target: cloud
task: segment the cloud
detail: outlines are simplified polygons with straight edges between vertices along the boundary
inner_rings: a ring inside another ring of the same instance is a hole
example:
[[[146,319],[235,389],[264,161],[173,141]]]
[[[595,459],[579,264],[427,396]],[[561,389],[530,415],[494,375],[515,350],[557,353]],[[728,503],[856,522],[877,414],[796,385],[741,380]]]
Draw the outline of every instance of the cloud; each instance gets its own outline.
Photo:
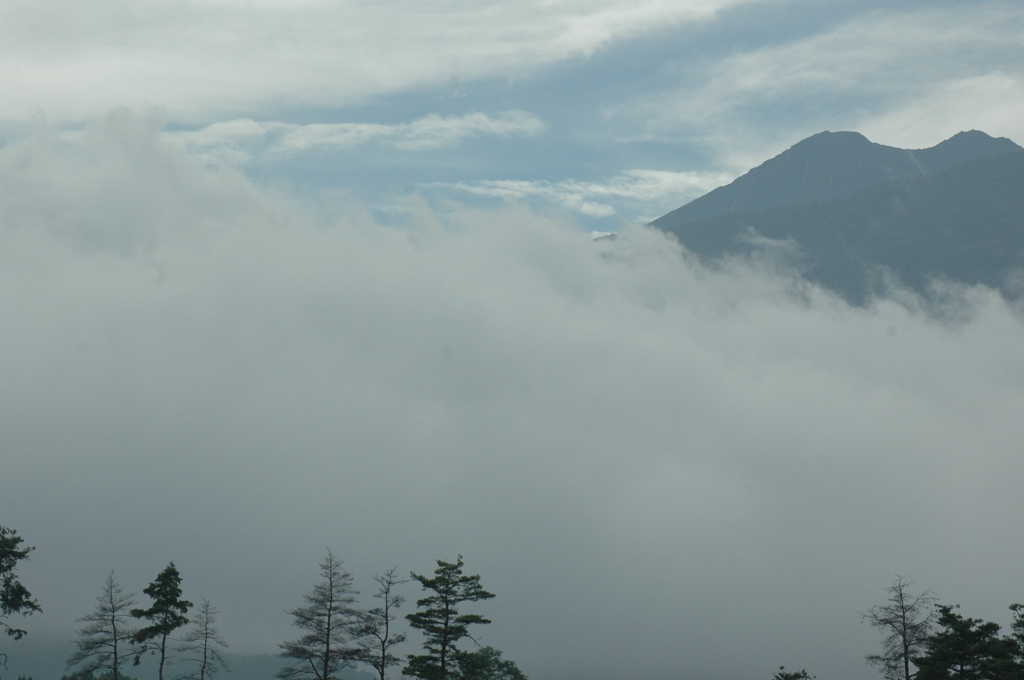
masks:
[[[260,122],[244,119],[212,124],[198,130],[169,132],[167,136],[189,151],[200,155],[211,162],[239,165],[258,159],[277,159],[304,153],[329,152],[373,144],[388,146],[405,151],[424,151],[454,146],[466,140],[483,136],[506,137],[530,137],[543,132],[546,127],[543,121],[525,111],[505,111],[494,117],[477,112],[459,116],[428,115],[407,123],[389,125],[372,123],[297,124],[276,121]]]
[[[750,150],[753,145],[764,145],[777,151],[780,143],[791,143],[822,129],[883,129],[887,134],[886,143],[906,147],[932,146],[958,131],[994,123],[1018,133],[1020,128],[1007,121],[1019,110],[1014,93],[1019,80],[1013,74],[1024,66],[1024,8],[1014,4],[990,2],[941,8],[879,10],[851,18],[825,31],[782,42],[776,42],[719,58],[676,64],[677,83],[673,88],[613,107],[614,115],[633,121],[652,138],[696,135],[714,144],[737,168],[748,168],[774,153]],[[991,114],[983,105],[951,104],[952,95],[967,90],[984,102],[997,103],[1002,114]],[[927,106],[938,104],[943,112],[926,114]]]
[[[535,678],[765,677],[782,663],[832,677],[855,677],[878,642],[856,614],[879,602],[894,572],[906,573],[973,615],[1002,620],[1019,578],[1024,546],[1010,539],[1024,510],[1021,494],[1024,381],[1021,313],[987,289],[952,291],[961,308],[957,319],[932,317],[913,304],[884,300],[861,310],[756,261],[705,270],[667,236],[644,228],[626,229],[615,242],[594,241],[576,225],[522,208],[431,210],[410,195],[408,228],[382,228],[356,200],[338,202],[329,224],[310,222],[299,199],[267,196],[231,169],[211,169],[163,139],[153,121],[118,113],[69,141],[44,131],[0,150],[0,436],[4,443],[3,520],[38,548],[20,574],[45,610],[28,621],[31,635],[71,639],[112,566],[128,590],[138,592],[173,558],[188,598],[208,597],[222,610],[221,629],[236,652],[268,651],[295,634],[284,612],[300,604],[327,544],[343,557],[365,592],[372,574],[395,565],[422,573],[459,553],[498,597],[479,609],[495,622],[481,633]]]
[[[87,5],[69,0],[9,0],[0,11],[0,87],[6,94],[0,106],[0,118],[22,118],[41,109],[56,120],[75,120],[119,106],[162,105],[177,118],[206,122],[287,105],[302,108],[343,106],[392,92],[427,87],[447,88],[452,58],[459,58],[463,79],[499,78],[590,53],[611,43],[676,23],[705,19],[741,0],[648,0],[628,4],[612,0],[575,0],[553,3],[537,0],[513,3],[394,1],[383,2],[212,2],[157,0],[140,4],[123,0],[98,0]]]
[[[940,139],[945,139],[968,127],[982,130],[993,136],[1006,136],[1018,142],[1024,141],[1024,79],[1011,73],[996,72],[974,77],[952,78],[937,85],[931,92],[865,120],[860,129],[874,141],[911,148],[922,148],[932,146]]]
[[[545,130],[544,122],[524,111],[506,111],[494,118],[482,113],[446,117],[430,115],[406,124],[393,125],[375,124],[329,124],[289,125],[275,149],[284,152],[302,152],[317,148],[347,148],[373,142],[388,144],[402,150],[418,151],[452,146],[466,139],[482,136],[508,137],[513,136],[533,136]]]
[[[678,172],[636,169],[627,171],[604,182],[568,180],[555,181],[535,180],[489,180],[448,184],[438,183],[427,187],[451,189],[476,195],[514,200],[543,199],[584,215],[603,217],[616,215],[616,208],[608,201],[622,199],[645,204],[648,211],[656,211],[649,219],[660,217],[662,206],[666,210],[674,208],[734,179],[731,174],[719,172]]]

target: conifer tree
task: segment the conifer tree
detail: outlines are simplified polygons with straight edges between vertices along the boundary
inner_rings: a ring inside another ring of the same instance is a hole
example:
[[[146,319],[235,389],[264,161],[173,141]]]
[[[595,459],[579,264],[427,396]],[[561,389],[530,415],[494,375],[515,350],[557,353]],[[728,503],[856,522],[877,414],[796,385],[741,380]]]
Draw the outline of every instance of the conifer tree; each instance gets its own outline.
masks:
[[[1000,636],[1000,624],[964,617],[955,611],[959,606],[939,605],[937,618],[938,630],[927,640],[924,653],[913,660],[919,669],[917,680],[1020,680],[1024,673],[1014,658],[1015,646],[1013,639]]]
[[[33,547],[19,547],[23,540],[13,529],[0,525],[0,630],[18,641],[26,634],[25,630],[11,626],[7,622],[8,617],[12,614],[28,615],[42,610],[25,586],[21,584],[16,575],[17,562],[27,559]],[[0,659],[6,662],[6,654],[0,653]]]
[[[407,635],[393,633],[391,624],[396,618],[393,610],[404,604],[405,598],[395,592],[395,587],[409,581],[397,579],[395,575],[397,567],[393,567],[382,575],[378,574],[374,577],[379,586],[378,591],[373,596],[381,601],[380,606],[372,608],[365,613],[363,626],[361,632],[363,653],[360,659],[374,668],[381,680],[386,680],[386,672],[389,667],[399,664],[401,660],[391,652],[392,648],[405,640]]]
[[[108,574],[102,593],[97,599],[97,608],[77,621],[87,624],[79,630],[79,638],[76,642],[77,649],[68,659],[66,668],[81,667],[69,677],[78,678],[104,671],[110,672],[111,680],[120,680],[124,659],[132,654],[132,642],[136,633],[129,623],[130,608],[136,603],[133,594],[125,594],[116,581],[113,570]]]
[[[1011,635],[1015,648],[1015,657],[1018,664],[1021,668],[1024,668],[1024,604],[1011,604],[1009,608],[1014,613],[1014,619],[1011,625]]]
[[[433,593],[417,601],[418,611],[405,616],[412,627],[421,631],[424,637],[424,655],[408,655],[408,664],[403,670],[403,674],[427,680],[446,680],[457,675],[458,642],[469,635],[468,629],[470,625],[491,623],[488,619],[476,614],[460,614],[458,608],[461,603],[489,599],[496,596],[480,587],[480,575],[464,575],[462,569],[464,565],[462,555],[454,563],[437,560],[437,567],[432,578],[412,572],[411,577],[419,582],[424,590]]]
[[[193,603],[181,599],[180,574],[172,561],[143,592],[154,601],[149,609],[132,609],[132,617],[148,619],[152,624],[137,631],[134,637],[134,642],[141,646],[136,653],[136,665],[142,653],[148,651],[159,655],[158,680],[163,680],[163,673],[168,654],[168,641],[175,630],[188,623],[189,619],[185,615]]]
[[[502,653],[493,647],[485,646],[471,652],[461,652],[457,654],[458,671],[459,680],[528,680],[527,676],[520,670],[514,661],[502,658]]]
[[[196,664],[194,671],[183,676],[182,680],[206,680],[213,677],[221,670],[230,670],[227,663],[219,649],[228,647],[215,625],[219,611],[204,597],[194,620],[194,626],[182,637],[181,644],[175,649],[184,656],[183,661],[190,661]]]
[[[338,672],[360,658],[362,649],[353,642],[363,622],[363,613],[354,606],[355,601],[352,575],[342,568],[342,562],[328,549],[326,557],[320,565],[321,580],[304,598],[307,604],[290,612],[294,619],[293,624],[305,632],[298,640],[282,643],[281,656],[298,661],[296,665],[284,667],[276,676],[285,680],[336,680]]]

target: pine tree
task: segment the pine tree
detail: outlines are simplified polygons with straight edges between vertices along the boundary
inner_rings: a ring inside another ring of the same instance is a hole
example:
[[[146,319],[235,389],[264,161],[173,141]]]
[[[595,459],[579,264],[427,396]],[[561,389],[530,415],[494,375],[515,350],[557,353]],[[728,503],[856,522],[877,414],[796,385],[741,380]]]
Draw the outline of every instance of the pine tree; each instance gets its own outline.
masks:
[[[193,672],[185,675],[181,680],[206,680],[213,677],[221,670],[229,670],[227,662],[223,657],[219,649],[228,647],[214,624],[219,611],[211,605],[209,599],[203,598],[194,622],[194,626],[185,634],[176,650],[183,655],[183,661],[190,661],[198,665]]]
[[[429,596],[417,601],[418,612],[406,615],[410,625],[423,633],[425,655],[408,655],[408,664],[403,670],[403,674],[427,680],[445,680],[456,676],[458,649],[457,642],[469,636],[468,627],[473,624],[488,624],[489,620],[477,614],[459,614],[458,607],[465,602],[473,602],[496,597],[479,586],[479,575],[464,575],[462,570],[464,563],[460,554],[455,564],[439,560],[433,578],[412,573],[412,578],[418,581],[424,590],[433,592]]]
[[[1024,604],[1011,604],[1009,608],[1014,613],[1014,619],[1011,625],[1011,638],[1014,644],[1014,653],[1017,664],[1024,669]]]
[[[486,646],[471,652],[458,652],[457,661],[460,680],[528,680],[527,676],[520,670],[514,661],[502,658],[502,653],[493,647]]]
[[[294,625],[306,632],[299,640],[281,643],[281,656],[303,662],[293,666],[286,666],[276,676],[285,680],[311,679],[316,680],[335,680],[338,672],[360,658],[362,648],[353,643],[353,638],[358,637],[364,614],[354,607],[355,600],[352,575],[342,568],[342,562],[328,549],[326,557],[320,565],[322,581],[314,585],[314,589],[303,597],[308,605],[291,610]]]
[[[386,672],[389,667],[399,664],[401,660],[390,651],[393,647],[403,642],[406,638],[406,634],[393,634],[391,624],[396,618],[393,611],[404,603],[405,598],[395,593],[395,587],[409,581],[395,579],[396,566],[381,575],[374,577],[379,586],[378,591],[373,596],[381,601],[381,605],[366,611],[361,632],[362,661],[372,666],[379,675],[380,680],[386,680]]]
[[[1000,636],[1000,624],[972,618],[966,618],[954,611],[958,606],[939,605],[937,618],[938,630],[926,642],[925,653],[913,660],[919,669],[917,680],[1020,680],[1024,673],[1014,658],[1015,646],[1013,639]]]
[[[171,634],[189,621],[185,615],[193,603],[181,599],[180,574],[172,561],[143,592],[154,601],[149,609],[132,609],[132,617],[148,619],[152,624],[137,631],[133,641],[141,646],[136,653],[136,664],[141,655],[147,651],[155,654],[159,652],[158,680],[162,680],[168,649],[168,642]]]
[[[0,629],[17,641],[27,634],[25,630],[11,626],[6,621],[11,614],[29,615],[42,610],[25,586],[21,584],[16,575],[16,568],[19,561],[26,560],[33,547],[19,547],[23,540],[15,531],[0,524]],[[6,661],[6,654],[0,653],[0,659]]]
[[[132,594],[125,594],[114,578],[114,571],[108,574],[102,594],[97,598],[97,608],[90,614],[77,620],[86,624],[79,632],[76,651],[68,658],[67,667],[82,666],[69,677],[78,678],[101,671],[108,671],[112,680],[121,680],[122,676],[120,672],[124,658],[131,655],[135,630],[128,624],[130,609],[136,602]]]

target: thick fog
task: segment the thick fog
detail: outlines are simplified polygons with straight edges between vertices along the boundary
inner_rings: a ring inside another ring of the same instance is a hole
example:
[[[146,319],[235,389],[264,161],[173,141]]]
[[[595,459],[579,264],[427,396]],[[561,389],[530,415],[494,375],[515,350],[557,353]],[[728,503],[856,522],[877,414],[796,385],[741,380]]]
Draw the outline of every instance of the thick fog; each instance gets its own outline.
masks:
[[[172,559],[180,569],[186,598],[208,597],[222,610],[221,629],[237,653],[271,652],[294,634],[287,614],[312,584],[327,545],[343,558],[363,592],[373,591],[372,575],[393,566],[422,573],[459,554],[497,598],[476,609],[493,619],[478,638],[501,649],[533,678],[766,678],[782,663],[827,678],[873,678],[862,657],[877,650],[877,634],[859,620],[899,572],[973,615],[1007,622],[1006,604],[1024,599],[1020,584],[1024,414],[1024,329],[1019,311],[990,291],[949,288],[929,305],[899,290],[862,310],[800,282],[768,260],[704,268],[668,237],[640,226],[596,242],[568,218],[512,205],[486,212],[452,204],[433,210],[410,193],[401,226],[379,226],[356,198],[324,193],[315,204],[230,171],[210,169],[161,138],[158,122],[146,115],[114,113],[73,136],[44,127],[0,150],[0,520],[38,548],[18,571],[45,611],[23,621],[33,638],[73,639],[76,618],[90,611],[111,567],[126,590],[138,593]]]

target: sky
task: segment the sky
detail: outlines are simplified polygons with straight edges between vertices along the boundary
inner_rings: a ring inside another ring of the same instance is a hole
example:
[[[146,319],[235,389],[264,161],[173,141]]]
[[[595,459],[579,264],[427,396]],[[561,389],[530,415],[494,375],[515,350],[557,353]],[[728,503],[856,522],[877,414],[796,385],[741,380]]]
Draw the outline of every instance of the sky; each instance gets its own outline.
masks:
[[[768,678],[781,664],[825,678],[874,678],[863,657],[878,651],[879,635],[860,620],[898,573],[973,616],[1009,623],[1008,604],[1020,601],[1024,380],[1022,308],[987,289],[947,286],[938,305],[896,288],[866,307],[853,307],[766,260],[738,260],[708,269],[668,237],[642,226],[821,130],[857,130],[880,144],[923,149],[970,128],[1024,142],[1024,6],[1017,2],[709,0],[523,0],[519,2],[255,0],[5,0],[0,9],[0,521],[37,548],[18,573],[45,611],[17,622],[30,637],[0,644],[16,677],[19,646],[30,640],[71,641],[112,568],[125,589],[138,594],[172,559],[181,571],[185,597],[221,608],[220,629],[237,653],[270,653],[297,634],[287,613],[312,586],[327,546],[344,560],[365,596],[389,567],[425,573],[458,555],[497,597],[476,609],[493,620],[478,638],[505,651],[532,679]]]

